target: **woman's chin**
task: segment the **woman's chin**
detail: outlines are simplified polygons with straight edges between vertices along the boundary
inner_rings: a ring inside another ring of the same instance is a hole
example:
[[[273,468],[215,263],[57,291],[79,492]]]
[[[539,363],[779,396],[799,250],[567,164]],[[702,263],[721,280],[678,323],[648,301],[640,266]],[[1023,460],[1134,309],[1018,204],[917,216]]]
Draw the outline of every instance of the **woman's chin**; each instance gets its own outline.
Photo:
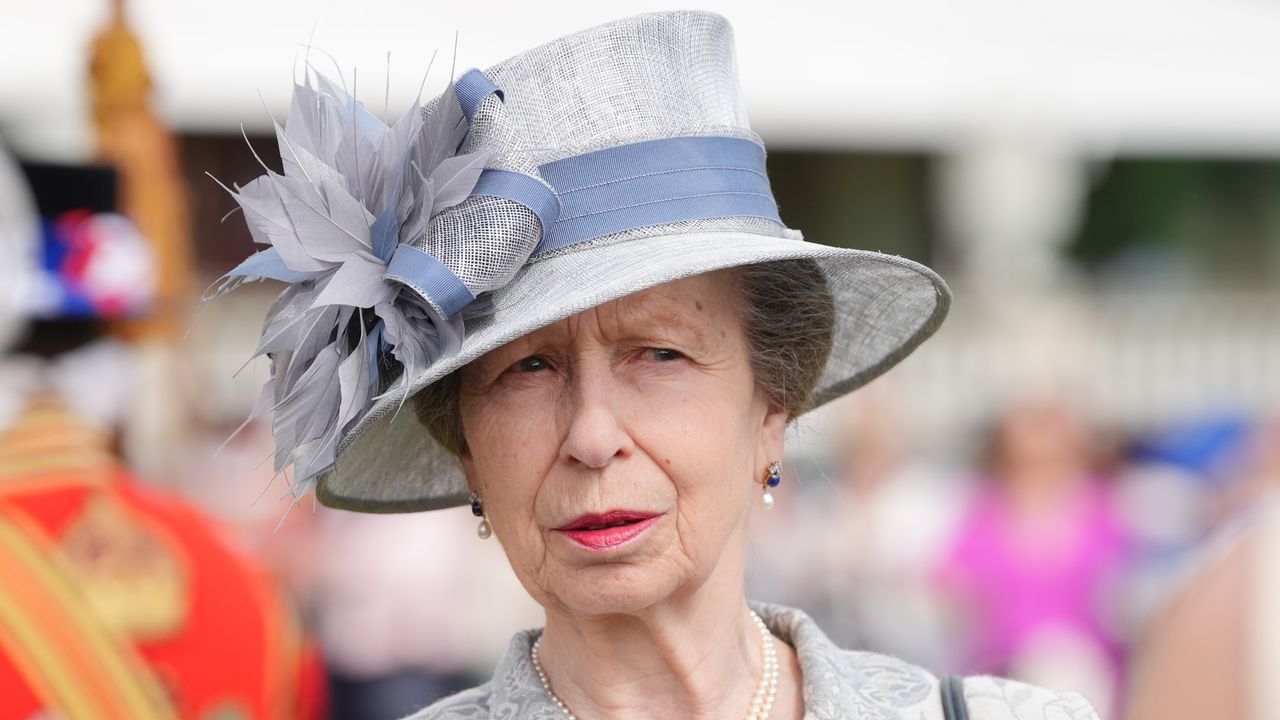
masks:
[[[598,565],[569,572],[566,582],[554,592],[560,604],[574,613],[585,615],[627,614],[639,612],[656,604],[671,594],[679,584],[675,579],[640,565]]]

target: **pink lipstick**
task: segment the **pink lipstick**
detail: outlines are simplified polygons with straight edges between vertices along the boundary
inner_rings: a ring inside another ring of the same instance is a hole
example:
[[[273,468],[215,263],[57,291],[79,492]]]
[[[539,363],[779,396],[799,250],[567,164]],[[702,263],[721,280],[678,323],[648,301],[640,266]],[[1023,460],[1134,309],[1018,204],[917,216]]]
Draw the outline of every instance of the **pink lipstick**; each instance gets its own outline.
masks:
[[[633,539],[658,522],[661,518],[661,514],[622,510],[614,510],[601,514],[584,514],[564,526],[554,529],[578,544],[593,550],[601,550],[616,547]]]

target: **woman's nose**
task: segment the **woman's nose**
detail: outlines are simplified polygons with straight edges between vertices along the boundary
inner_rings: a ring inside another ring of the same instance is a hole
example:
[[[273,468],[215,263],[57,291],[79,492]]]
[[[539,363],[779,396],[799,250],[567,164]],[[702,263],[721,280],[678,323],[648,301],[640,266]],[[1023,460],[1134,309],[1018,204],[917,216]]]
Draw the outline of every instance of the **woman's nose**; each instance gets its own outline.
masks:
[[[618,413],[622,400],[613,380],[606,371],[584,369],[575,374],[568,396],[569,410],[568,428],[561,451],[561,461],[600,470],[614,460],[628,457],[633,450],[634,444]]]

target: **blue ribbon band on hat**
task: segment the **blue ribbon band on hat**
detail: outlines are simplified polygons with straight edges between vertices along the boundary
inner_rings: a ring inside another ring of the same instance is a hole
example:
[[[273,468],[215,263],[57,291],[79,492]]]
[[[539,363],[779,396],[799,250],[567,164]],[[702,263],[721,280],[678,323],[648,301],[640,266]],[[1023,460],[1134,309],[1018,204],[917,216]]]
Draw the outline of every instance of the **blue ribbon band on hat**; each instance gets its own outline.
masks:
[[[412,245],[400,243],[389,263],[384,278],[403,284],[434,305],[447,317],[453,315],[475,299],[469,289],[451,270],[430,254]]]
[[[489,78],[481,71],[473,68],[464,73],[454,84],[454,92],[468,123],[472,122],[475,114],[482,102],[491,94],[496,94],[500,100],[504,100],[503,91]]]
[[[750,139],[716,136],[686,136],[643,141],[590,152],[540,165],[539,172],[546,184],[522,173],[486,168],[471,195],[501,197],[525,206],[539,218],[543,234],[534,256],[615,233],[655,225],[723,217],[759,217],[782,225],[767,177],[764,148]],[[454,91],[469,124],[481,103],[492,93],[504,100],[503,92],[482,70],[470,69],[455,82]]]
[[[644,141],[608,148],[539,165],[542,180],[522,173],[492,168],[485,169],[470,195],[502,198],[526,207],[539,218],[542,237],[532,257],[608,235],[649,226],[723,217],[755,217],[781,224],[765,168],[765,149],[749,139],[715,136],[685,136]],[[475,298],[449,269],[425,252],[408,245],[399,247],[388,268],[387,278],[403,282],[450,316]],[[483,72],[471,68],[454,83],[454,91],[468,124],[489,94],[505,100],[501,89]]]
[[[544,164],[538,169],[549,185],[523,173],[490,168],[484,171],[471,195],[503,198],[526,207],[537,216],[542,226],[542,239],[532,256],[558,250],[610,234],[649,226],[720,217],[758,217],[781,224],[765,170],[765,153],[757,143],[746,139],[713,136],[659,139],[614,147]],[[438,307],[448,316],[460,310],[475,297],[448,268],[424,251],[402,243],[388,265],[387,278],[401,282]]]
[[[544,164],[538,169],[550,188],[532,177],[510,171],[486,170],[473,194],[505,198],[531,209],[543,224],[543,236],[534,256],[611,234],[654,225],[723,217],[757,217],[781,224],[765,169],[765,152],[759,144],[747,139],[710,136],[658,139],[604,149]]]
[[[659,139],[613,147],[544,164],[538,170],[556,191],[561,203],[560,217],[535,253],[545,253],[607,235],[648,226],[703,219],[740,216],[757,217],[781,223],[766,174],[764,148],[750,140],[728,137],[702,136]]]
[[[484,170],[471,194],[473,196],[486,196],[506,199],[526,207],[537,216],[541,224],[544,237],[560,216],[560,202],[555,192],[544,183],[533,177],[523,173],[489,168]]]

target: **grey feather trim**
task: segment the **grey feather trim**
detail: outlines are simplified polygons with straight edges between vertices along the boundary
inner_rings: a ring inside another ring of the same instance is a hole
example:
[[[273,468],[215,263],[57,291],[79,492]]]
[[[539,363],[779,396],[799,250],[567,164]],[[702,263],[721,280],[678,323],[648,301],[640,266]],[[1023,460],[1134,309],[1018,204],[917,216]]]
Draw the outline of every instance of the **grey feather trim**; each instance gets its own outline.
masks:
[[[275,128],[284,174],[270,171],[230,193],[242,209],[255,243],[270,246],[224,276],[211,298],[228,292],[244,281],[271,278],[292,282],[269,309],[255,356],[271,357],[271,376],[247,421],[271,412],[277,474],[294,465],[292,492],[296,498],[311,488],[317,475],[333,465],[339,439],[378,398],[399,393],[404,400],[408,377],[461,347],[464,316],[484,312],[488,303],[479,300],[448,319],[410,292],[383,277],[396,247],[428,231],[430,217],[469,198],[489,158],[489,152],[456,155],[469,128],[450,86],[428,118],[416,103],[390,128],[341,87],[320,74],[309,72],[303,85],[296,85],[286,124]]]

